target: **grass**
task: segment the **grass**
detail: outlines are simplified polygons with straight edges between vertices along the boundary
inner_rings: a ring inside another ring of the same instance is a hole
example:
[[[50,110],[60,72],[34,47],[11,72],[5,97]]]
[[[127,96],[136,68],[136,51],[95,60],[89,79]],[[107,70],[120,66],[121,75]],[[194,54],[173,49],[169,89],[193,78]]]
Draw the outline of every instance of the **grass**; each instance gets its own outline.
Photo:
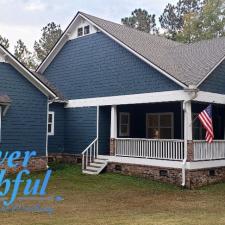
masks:
[[[183,190],[177,187],[170,185],[138,178],[106,173],[96,176],[82,175],[78,166],[60,165],[52,165],[53,173],[48,188],[48,196],[61,196],[65,199],[59,203],[52,200],[38,203],[43,207],[52,207],[55,211],[51,214],[43,213],[34,213],[16,212],[4,213],[0,212],[0,224],[3,225],[88,225],[192,225],[216,225],[225,224],[225,184],[219,184],[192,191],[190,190]],[[18,204],[27,205],[36,205],[37,201],[25,201]],[[43,173],[32,175],[33,178],[44,177]]]

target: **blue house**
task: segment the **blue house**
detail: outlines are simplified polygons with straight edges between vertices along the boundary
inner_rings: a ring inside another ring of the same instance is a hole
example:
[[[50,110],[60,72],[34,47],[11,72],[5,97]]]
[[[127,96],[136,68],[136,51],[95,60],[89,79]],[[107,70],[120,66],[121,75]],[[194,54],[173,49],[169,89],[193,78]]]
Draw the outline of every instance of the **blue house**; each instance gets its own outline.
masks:
[[[219,38],[187,45],[171,41],[161,37],[148,34],[80,12],[78,12],[50,53],[33,74],[20,65],[19,69],[13,65],[2,63],[0,74],[8,75],[2,79],[8,81],[10,73],[22,80],[20,84],[14,80],[9,81],[11,85],[2,85],[4,92],[3,99],[9,107],[8,111],[2,120],[2,141],[6,148],[39,148],[41,153],[46,150],[46,155],[69,162],[82,158],[82,172],[88,174],[98,174],[104,170],[149,178],[184,186],[191,188],[225,180],[225,38]],[[205,131],[197,119],[193,119],[210,104],[213,108],[213,120],[215,139],[211,145],[205,141]],[[13,140],[20,129],[18,140]],[[27,85],[27,89],[21,87],[19,85]],[[11,88],[13,83],[16,88]]]
[[[19,151],[36,150],[38,154],[37,158],[33,160],[32,165],[33,169],[46,169],[47,163],[47,142],[48,144],[47,135],[47,121],[49,101],[56,98],[57,96],[50,88],[27,69],[16,60],[7,50],[0,46],[0,144],[1,150],[10,151],[21,150]]]

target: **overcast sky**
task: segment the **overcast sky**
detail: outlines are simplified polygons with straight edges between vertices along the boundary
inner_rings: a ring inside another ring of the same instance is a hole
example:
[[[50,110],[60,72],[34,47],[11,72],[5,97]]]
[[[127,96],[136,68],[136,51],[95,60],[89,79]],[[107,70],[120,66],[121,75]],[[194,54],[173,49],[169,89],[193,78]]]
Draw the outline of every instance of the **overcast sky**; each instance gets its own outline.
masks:
[[[55,21],[54,22],[61,25],[64,30],[78,11],[82,11],[96,16],[116,22],[120,22],[121,18],[129,15],[136,8],[142,8],[146,9],[151,13],[158,15],[162,13],[164,8],[168,2],[174,3],[178,0],[63,0],[0,0],[0,6],[1,10],[0,17],[0,34],[9,39],[11,45],[10,50],[12,50],[16,40],[21,39],[25,42],[30,49],[33,47],[34,40],[37,40],[41,34],[41,28],[49,22]]]

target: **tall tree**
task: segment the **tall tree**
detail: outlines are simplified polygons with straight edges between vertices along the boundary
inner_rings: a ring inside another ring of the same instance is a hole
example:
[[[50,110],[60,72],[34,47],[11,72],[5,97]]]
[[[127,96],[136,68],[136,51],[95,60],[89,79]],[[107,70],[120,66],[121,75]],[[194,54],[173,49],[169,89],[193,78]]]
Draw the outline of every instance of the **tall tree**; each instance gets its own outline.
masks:
[[[202,10],[198,13],[189,13],[185,15],[184,26],[183,31],[177,35],[177,40],[185,43],[189,43],[197,41],[202,40],[210,39],[218,37],[225,36],[225,0],[206,0],[203,5]]]
[[[20,39],[19,39],[16,44],[14,48],[14,55],[18,60],[19,61],[25,66],[30,69],[33,70],[37,67],[36,66],[33,55],[32,54],[27,48],[24,42]]]
[[[41,31],[42,31],[42,35],[40,39],[34,43],[34,48],[37,58],[38,61],[43,61],[48,54],[51,50],[59,38],[61,36],[62,32],[60,25],[57,25],[53,22],[49,23],[48,22],[47,26],[43,27]]]
[[[158,32],[156,25],[155,15],[153,14],[149,14],[146,10],[140,9],[135,9],[131,14],[131,16],[130,17],[126,17],[121,19],[122,24],[136,29],[141,31],[153,34],[157,34]]]
[[[9,44],[9,40],[7,38],[3,37],[0,35],[0,44],[7,49],[8,49],[10,45]]]
[[[171,39],[176,41],[176,37],[179,32],[182,32],[184,25],[185,15],[189,13],[196,13],[200,11],[202,4],[202,0],[179,0],[177,4],[173,5],[169,3],[164,10],[163,14],[159,17],[159,21],[161,25],[162,28],[166,30],[165,33],[166,37]]]

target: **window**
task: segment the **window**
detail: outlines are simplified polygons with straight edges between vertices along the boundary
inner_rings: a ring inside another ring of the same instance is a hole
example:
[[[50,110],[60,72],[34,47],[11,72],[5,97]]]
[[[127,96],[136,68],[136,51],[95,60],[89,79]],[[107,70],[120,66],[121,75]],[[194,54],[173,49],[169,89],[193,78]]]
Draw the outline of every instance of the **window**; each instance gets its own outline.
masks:
[[[130,135],[130,114],[128,113],[122,112],[120,113],[119,128],[119,136],[121,136],[126,137]]]
[[[48,135],[54,135],[54,112],[49,112],[48,117]]]
[[[174,135],[173,132],[173,113],[149,113],[148,115],[147,113],[146,124],[146,133],[147,138],[156,139],[172,139]]]
[[[78,28],[78,37],[83,36],[83,27],[79,27],[81,28]]]
[[[89,26],[85,26],[84,29],[84,35],[86,35],[90,33],[90,26],[88,25]]]
[[[196,113],[195,112],[192,116],[192,121],[194,121],[193,124],[193,139],[196,140],[204,140],[205,138],[205,130],[201,123],[199,122],[201,121],[197,118],[198,114]]]

